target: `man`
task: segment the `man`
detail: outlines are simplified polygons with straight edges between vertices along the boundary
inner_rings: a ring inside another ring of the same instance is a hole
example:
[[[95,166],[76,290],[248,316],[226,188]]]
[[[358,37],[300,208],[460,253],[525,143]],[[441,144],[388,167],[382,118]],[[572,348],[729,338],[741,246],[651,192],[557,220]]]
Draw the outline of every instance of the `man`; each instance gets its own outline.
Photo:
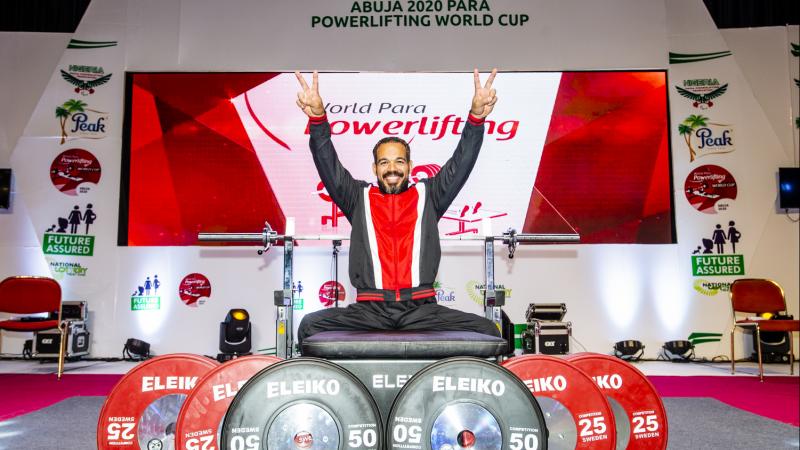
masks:
[[[495,68],[482,87],[477,69],[473,72],[475,90],[469,115],[456,150],[438,174],[409,186],[409,177],[412,167],[409,145],[403,139],[392,137],[381,139],[373,149],[373,172],[377,178],[377,186],[355,179],[340,163],[331,140],[331,132],[318,87],[318,73],[314,72],[311,88],[299,73],[295,73],[302,89],[296,103],[309,118],[310,146],[315,165],[328,193],[352,225],[349,256],[349,274],[352,285],[357,288],[357,302],[345,308],[326,309],[306,315],[300,323],[298,334],[299,341],[321,331],[348,330],[430,330],[469,331],[498,336],[499,331],[493,322],[480,316],[437,305],[433,286],[441,255],[437,224],[466,181],[476,161],[483,139],[485,118],[491,113],[497,100],[492,84],[497,72]]]

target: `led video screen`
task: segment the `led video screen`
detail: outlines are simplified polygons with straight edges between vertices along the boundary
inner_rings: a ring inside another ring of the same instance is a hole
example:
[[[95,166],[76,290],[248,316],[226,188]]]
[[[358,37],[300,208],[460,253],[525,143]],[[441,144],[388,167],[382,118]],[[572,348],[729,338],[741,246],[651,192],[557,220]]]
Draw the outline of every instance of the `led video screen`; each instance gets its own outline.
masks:
[[[466,184],[439,223],[441,235],[482,234],[489,219],[494,234],[512,228],[524,233],[580,233],[582,243],[673,243],[675,238],[670,167],[666,73],[662,71],[606,72],[527,72],[499,73],[494,83],[499,101],[486,123],[481,154]],[[291,217],[296,234],[349,235],[350,225],[327,194],[314,167],[309,148],[308,119],[295,103],[299,85],[293,73],[128,73],[119,244],[134,246],[176,246],[197,244],[197,232],[260,232],[265,221],[282,233]],[[372,170],[372,147],[384,136],[398,136],[411,143],[412,183],[436,175],[455,149],[468,112],[473,90],[472,73],[321,73],[318,81],[339,158],[355,178],[376,182]]]

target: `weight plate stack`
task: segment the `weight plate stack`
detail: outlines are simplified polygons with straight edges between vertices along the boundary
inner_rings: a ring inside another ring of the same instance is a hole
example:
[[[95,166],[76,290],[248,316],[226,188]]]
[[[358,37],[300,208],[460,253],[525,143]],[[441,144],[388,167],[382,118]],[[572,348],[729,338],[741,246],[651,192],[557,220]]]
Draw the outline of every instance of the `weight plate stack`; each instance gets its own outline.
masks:
[[[652,384],[640,371],[627,362],[612,356],[590,353],[579,353],[566,358],[573,364],[588,374],[606,396],[613,410],[617,427],[617,449],[641,450],[663,450],[667,449],[668,427],[666,412],[660,397]]]
[[[604,395],[588,375],[570,363],[559,358],[545,355],[526,355],[505,360],[502,365],[518,376],[534,395],[542,408],[549,433],[548,445],[551,450],[593,449],[611,450],[615,449],[615,425],[613,413]]]
[[[383,438],[383,431],[378,408],[366,387],[351,373],[329,361],[313,358],[298,358],[273,364],[252,377],[239,391],[232,401],[224,420],[221,437],[221,450],[292,449],[335,450],[346,449],[377,450]]]
[[[222,422],[230,404],[238,391],[252,376],[272,364],[281,361],[279,357],[269,356],[247,356],[234,359],[215,368],[210,371],[200,379],[185,401],[178,415],[175,437],[175,448],[187,450],[212,450],[220,447],[218,443]]]
[[[172,354],[157,357],[137,365],[119,381],[105,401],[100,413],[97,431],[97,450],[116,449],[122,447],[143,450],[165,450],[174,448],[175,433],[177,417],[183,403],[200,378],[220,364],[208,358],[189,354]]]
[[[440,361],[427,367],[416,374],[404,385],[394,402],[388,417],[386,443],[386,449],[453,450],[467,449],[478,450],[530,450],[547,449],[546,429],[543,414],[536,401],[527,388],[514,374],[500,366],[478,358],[456,357]]]

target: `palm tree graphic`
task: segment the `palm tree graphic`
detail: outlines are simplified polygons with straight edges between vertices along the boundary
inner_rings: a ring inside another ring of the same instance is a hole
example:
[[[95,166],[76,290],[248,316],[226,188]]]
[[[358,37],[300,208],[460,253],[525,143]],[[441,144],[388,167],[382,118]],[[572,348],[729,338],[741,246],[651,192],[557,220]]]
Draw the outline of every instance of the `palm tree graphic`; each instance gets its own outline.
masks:
[[[701,115],[689,115],[678,127],[679,134],[683,136],[690,152],[690,162],[694,161],[696,157],[696,152],[691,143],[691,134],[698,128],[707,126],[709,118]]]
[[[84,108],[89,105],[80,100],[71,99],[56,108],[55,115],[60,121],[62,135],[60,144],[64,144],[67,136],[66,128],[66,123],[71,115],[77,112],[84,112]]]

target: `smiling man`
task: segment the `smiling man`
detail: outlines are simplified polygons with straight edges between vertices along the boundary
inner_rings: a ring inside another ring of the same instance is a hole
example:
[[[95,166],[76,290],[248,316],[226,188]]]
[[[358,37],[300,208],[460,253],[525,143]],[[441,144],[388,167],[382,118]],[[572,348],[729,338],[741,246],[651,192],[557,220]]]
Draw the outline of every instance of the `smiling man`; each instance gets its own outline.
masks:
[[[491,113],[497,100],[492,84],[496,75],[494,69],[483,86],[477,68],[474,72],[474,93],[469,114],[454,154],[436,175],[414,184],[409,183],[412,164],[409,143],[397,137],[389,137],[379,140],[373,149],[373,171],[377,180],[377,186],[356,179],[341,165],[331,140],[331,131],[319,91],[318,73],[314,72],[310,87],[300,73],[295,73],[302,89],[298,94],[297,105],[309,117],[310,147],[315,165],[328,193],[352,225],[349,256],[349,272],[351,283],[357,290],[357,302],[345,308],[325,309],[305,316],[299,326],[298,337],[300,341],[313,334],[324,331],[359,330],[414,330],[469,331],[498,336],[500,332],[493,323],[483,317],[438,305],[433,287],[441,256],[437,224],[465,183],[477,159],[483,138],[485,118]]]

